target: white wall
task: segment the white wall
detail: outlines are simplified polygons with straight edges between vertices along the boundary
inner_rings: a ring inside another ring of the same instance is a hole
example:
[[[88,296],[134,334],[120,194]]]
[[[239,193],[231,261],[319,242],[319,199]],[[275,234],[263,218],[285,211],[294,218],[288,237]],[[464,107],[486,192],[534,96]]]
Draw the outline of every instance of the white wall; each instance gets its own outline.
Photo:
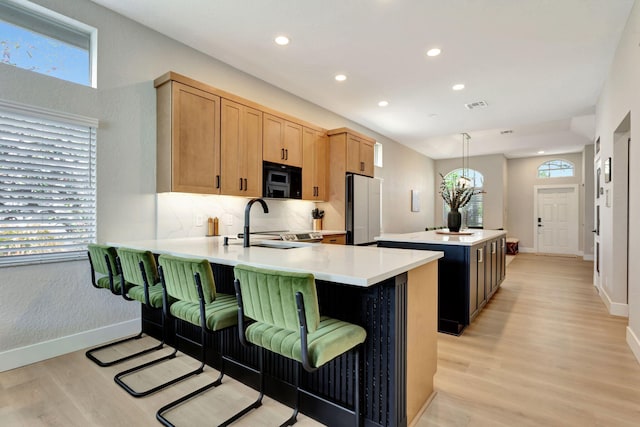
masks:
[[[384,146],[385,168],[376,170],[376,175],[384,179],[382,199],[390,202],[383,210],[383,229],[400,232],[408,225],[414,227],[431,219],[427,207],[420,218],[405,209],[395,209],[403,193],[416,184],[424,189],[424,200],[433,199],[433,170],[431,160],[367,129],[244,73],[86,0],[35,0],[41,5],[98,29],[98,89],[87,88],[0,63],[0,80],[2,84],[2,99],[98,118],[100,122],[98,133],[98,241],[103,242],[154,238],[156,234],[155,152],[156,138],[154,79],[170,70],[177,72],[326,128],[350,127],[375,138]],[[62,339],[96,329],[137,319],[140,307],[92,289],[89,284],[89,270],[87,262],[67,262],[48,265],[5,268],[0,270],[0,301],[4,302],[0,315],[0,370],[9,365],[1,363],[8,352],[16,356],[11,360],[26,360],[21,352],[23,347]],[[74,351],[73,344],[65,340],[66,350]],[[56,355],[36,346],[43,355]],[[85,339],[78,345],[87,346],[93,343]],[[6,308],[5,301],[11,301],[11,308]]]
[[[503,154],[495,155],[469,157],[469,169],[473,169],[479,171],[484,177],[484,191],[487,191],[483,196],[483,220],[484,228],[489,229],[494,229],[505,228],[507,223],[507,205],[505,196],[505,192],[508,186],[505,179],[507,171],[507,161]],[[445,175],[453,170],[461,168],[462,164],[462,158],[455,159],[443,159],[435,161],[435,165],[436,171],[434,175],[436,178],[434,183],[435,199],[435,222],[429,226],[446,226],[446,219],[443,219],[443,201],[438,192],[441,178],[439,174]]]
[[[578,184],[580,189],[579,194],[578,207],[584,206],[584,199],[582,195],[582,174],[583,162],[582,153],[570,153],[561,155],[508,159],[508,183],[509,183],[507,204],[509,208],[507,231],[509,236],[519,238],[519,250],[535,252],[534,225],[534,185],[543,185]],[[538,167],[543,163],[554,159],[564,159],[574,164],[575,168],[574,177],[546,179],[537,178]],[[584,209],[578,208],[578,250],[582,251],[584,235]]]
[[[596,136],[600,137],[601,144],[600,159],[612,157],[612,162],[616,162],[613,143],[614,134],[627,115],[631,114],[630,134],[631,138],[629,161],[631,165],[629,179],[629,248],[628,307],[629,325],[627,329],[627,342],[640,362],[640,264],[636,261],[640,256],[640,221],[640,169],[636,165],[640,164],[640,127],[635,119],[640,113],[640,47],[638,43],[640,39],[640,2],[636,1],[633,8],[617,49],[611,69],[597,104],[596,113]],[[612,233],[619,225],[608,215],[602,219],[601,250],[604,254],[613,251]],[[601,278],[613,281],[612,265],[605,263],[601,266]],[[627,286],[627,283],[612,283],[613,289]],[[613,190],[613,184],[609,183],[606,188]]]

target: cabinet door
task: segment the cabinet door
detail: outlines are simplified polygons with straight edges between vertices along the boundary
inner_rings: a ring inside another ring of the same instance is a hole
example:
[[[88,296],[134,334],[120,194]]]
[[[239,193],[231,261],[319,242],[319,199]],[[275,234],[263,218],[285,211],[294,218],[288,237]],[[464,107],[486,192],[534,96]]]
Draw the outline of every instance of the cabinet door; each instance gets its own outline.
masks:
[[[172,156],[171,191],[216,194],[220,192],[219,184],[220,170],[220,98],[212,94],[172,81],[172,92],[171,109],[172,113],[171,134],[171,150]]]
[[[471,247],[469,250],[469,275],[470,273],[469,282],[469,322],[477,315],[480,305],[479,306],[478,285],[478,251],[477,247]]]
[[[284,120],[266,113],[265,112],[263,120],[263,160],[278,163],[283,163],[284,159],[284,149],[283,145],[285,128]]]
[[[263,176],[262,171],[262,153],[263,141],[262,137],[263,125],[263,113],[256,109],[245,107],[243,116],[244,120],[244,133],[243,144],[240,146],[242,159],[241,168],[243,178],[246,179],[244,187],[244,195],[251,197],[262,197],[262,180]]]
[[[284,164],[293,166],[302,167],[302,153],[303,129],[301,125],[286,121],[284,123],[284,139],[283,143],[284,153]]]
[[[359,174],[362,174],[363,170],[362,165],[360,159],[360,150],[361,140],[353,135],[347,134],[346,145],[346,171]]]
[[[303,135],[303,155],[302,178],[303,191],[302,198],[306,200],[326,200],[327,188],[327,176],[328,144],[326,135],[313,129],[304,128]]]
[[[367,176],[374,177],[374,144],[367,141],[362,141],[360,145],[360,159],[362,167],[362,174]]]
[[[479,308],[483,307],[486,302],[488,292],[486,286],[486,247],[484,244],[475,247],[477,251],[477,261],[476,265],[477,271],[477,284],[478,306]]]
[[[222,120],[221,128],[222,150],[221,181],[223,194],[256,197],[262,196],[262,112],[228,100],[222,99]]]

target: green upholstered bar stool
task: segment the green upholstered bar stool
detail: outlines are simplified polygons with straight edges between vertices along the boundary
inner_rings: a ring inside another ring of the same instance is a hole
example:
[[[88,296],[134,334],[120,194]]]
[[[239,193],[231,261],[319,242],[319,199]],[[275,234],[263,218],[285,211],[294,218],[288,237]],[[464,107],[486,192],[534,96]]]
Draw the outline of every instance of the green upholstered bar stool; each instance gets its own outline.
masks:
[[[166,255],[161,255],[158,260],[161,280],[164,291],[165,299],[172,298],[176,301],[165,308],[167,318],[179,319],[201,327],[201,342],[200,367],[179,379],[202,372],[206,362],[207,349],[205,337],[207,333],[217,332],[229,327],[237,325],[237,317],[238,308],[235,296],[216,292],[216,287],[210,263],[206,260],[185,258]],[[221,346],[219,351],[220,373],[215,381],[164,406],[157,411],[156,418],[166,426],[174,426],[165,416],[171,409],[208,390],[221,384],[224,373],[224,367],[225,357]],[[221,425],[227,425],[251,410],[254,406],[251,405]]]
[[[127,292],[132,285],[124,280],[119,270],[117,262],[117,253],[115,248],[109,246],[97,244],[88,244],[88,256],[91,268],[91,278],[92,284],[95,288],[110,290],[112,294],[126,297]],[[111,366],[142,355],[148,351],[137,352],[111,361],[104,361],[99,359],[95,353],[110,347],[116,346],[128,341],[140,339],[142,336],[142,331],[137,335],[120,340],[91,349],[86,352],[86,357],[102,367]]]
[[[296,400],[293,415],[281,425],[283,426],[295,424],[299,408],[300,386],[299,388],[300,365],[308,372],[313,372],[325,364],[348,351],[355,349],[354,402],[354,424],[359,427],[362,422],[359,399],[360,389],[360,345],[366,340],[366,330],[357,325],[320,315],[315,280],[313,274],[284,272],[239,265],[234,268],[236,294],[239,307],[238,315],[239,339],[245,345],[252,344],[261,347],[260,366],[260,393],[256,403],[261,401],[264,394],[264,377],[262,352],[265,349],[300,362],[295,373]],[[245,317],[254,321],[245,328]]]
[[[149,251],[122,247],[117,249],[117,256],[116,261],[118,269],[126,283],[131,284],[123,295],[127,299],[137,301],[152,310],[159,310],[161,315],[160,323],[145,320],[162,328],[162,339],[159,344],[141,351],[135,355],[141,355],[162,349],[166,338],[164,325],[165,319],[162,312],[163,302],[163,292],[154,255]],[[130,394],[135,397],[140,397],[149,394],[149,390],[141,391],[134,390],[121,379],[133,372],[137,372],[145,368],[175,357],[175,352],[119,373],[115,375],[114,380]]]

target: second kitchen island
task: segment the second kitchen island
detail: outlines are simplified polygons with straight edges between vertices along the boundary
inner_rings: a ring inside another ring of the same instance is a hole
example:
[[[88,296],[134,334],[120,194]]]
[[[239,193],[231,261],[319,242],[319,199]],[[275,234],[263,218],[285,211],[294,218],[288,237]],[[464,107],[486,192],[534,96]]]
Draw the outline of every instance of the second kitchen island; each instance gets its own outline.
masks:
[[[442,252],[336,245],[316,244],[290,249],[278,249],[254,246],[247,248],[234,244],[225,247],[219,238],[190,238],[127,242],[111,242],[112,245],[148,250],[154,253],[207,259],[211,262],[218,292],[233,293],[233,266],[241,263],[258,267],[310,273],[315,275],[321,314],[362,325],[368,331],[363,350],[362,376],[363,386],[361,397],[365,426],[407,426],[421,413],[433,396],[433,379],[437,363],[437,294],[438,260],[443,256]],[[355,366],[352,355],[342,355],[312,374],[304,372],[301,382],[303,388],[323,398],[302,394],[301,411],[327,425],[335,426],[352,425],[351,416],[327,402],[349,407],[353,401],[351,380]],[[267,394],[288,403],[293,396],[291,384],[295,363],[276,354],[269,354],[265,361],[267,372]],[[238,341],[237,327],[222,331],[222,344],[226,355],[243,363],[256,367],[257,351],[242,347]],[[256,387],[256,377],[237,365],[228,369],[230,376]],[[158,315],[143,309],[143,330],[159,339],[161,332],[144,321]],[[179,321],[180,334],[193,335],[197,340],[199,328]],[[195,354],[196,350],[183,343],[170,342],[186,353]],[[212,356],[208,364],[215,366],[218,358]],[[218,351],[217,343],[211,342],[212,353]]]
[[[384,234],[377,239],[379,247],[443,251],[445,256],[439,262],[440,267],[438,283],[438,331],[458,335],[476,316],[497,290],[504,279],[506,272],[506,231],[473,229],[466,231],[470,234],[442,234],[447,231],[431,231],[397,234]]]

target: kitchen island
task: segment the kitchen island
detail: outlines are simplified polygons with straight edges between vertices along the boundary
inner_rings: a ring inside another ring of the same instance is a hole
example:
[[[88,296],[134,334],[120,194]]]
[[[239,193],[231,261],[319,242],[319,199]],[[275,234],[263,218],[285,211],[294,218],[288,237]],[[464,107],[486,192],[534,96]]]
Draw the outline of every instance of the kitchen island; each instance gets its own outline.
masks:
[[[109,244],[148,250],[154,253],[208,259],[212,264],[217,291],[233,294],[233,266],[240,264],[297,272],[309,272],[315,275],[321,314],[362,325],[368,333],[363,347],[361,400],[365,426],[406,426],[425,408],[433,394],[433,376],[436,370],[437,354],[437,288],[438,266],[437,260],[443,256],[442,252],[319,244],[304,244],[291,249],[253,246],[246,248],[234,241],[227,246],[222,244],[223,238],[202,238],[114,242]],[[329,401],[351,408],[353,403],[352,376],[355,368],[353,354],[346,354],[332,361],[314,373],[304,372],[301,382],[303,388],[314,394],[302,394],[301,411],[325,424],[333,426],[349,425],[353,422],[347,412]],[[293,397],[293,382],[294,362],[275,354],[269,354],[264,363],[267,368],[267,394],[291,405]],[[239,344],[235,327],[222,332],[222,344],[226,355],[248,366],[257,366],[257,353],[254,348],[244,348]],[[257,389],[257,377],[239,365],[230,364],[229,375]],[[143,329],[152,336],[160,337],[160,331],[144,321],[158,315],[143,308]],[[181,334],[191,335],[197,340],[199,329],[191,324],[177,322]],[[198,354],[188,343],[169,340],[187,354]],[[214,353],[207,362],[215,367],[218,361]],[[216,342],[207,343],[215,353],[219,349]]]
[[[500,286],[506,274],[506,230],[492,230],[470,229],[457,234],[449,234],[443,230],[396,234],[384,234],[377,239],[379,247],[443,251],[445,256],[439,261],[438,298],[438,331],[459,335],[470,322],[474,319]]]

